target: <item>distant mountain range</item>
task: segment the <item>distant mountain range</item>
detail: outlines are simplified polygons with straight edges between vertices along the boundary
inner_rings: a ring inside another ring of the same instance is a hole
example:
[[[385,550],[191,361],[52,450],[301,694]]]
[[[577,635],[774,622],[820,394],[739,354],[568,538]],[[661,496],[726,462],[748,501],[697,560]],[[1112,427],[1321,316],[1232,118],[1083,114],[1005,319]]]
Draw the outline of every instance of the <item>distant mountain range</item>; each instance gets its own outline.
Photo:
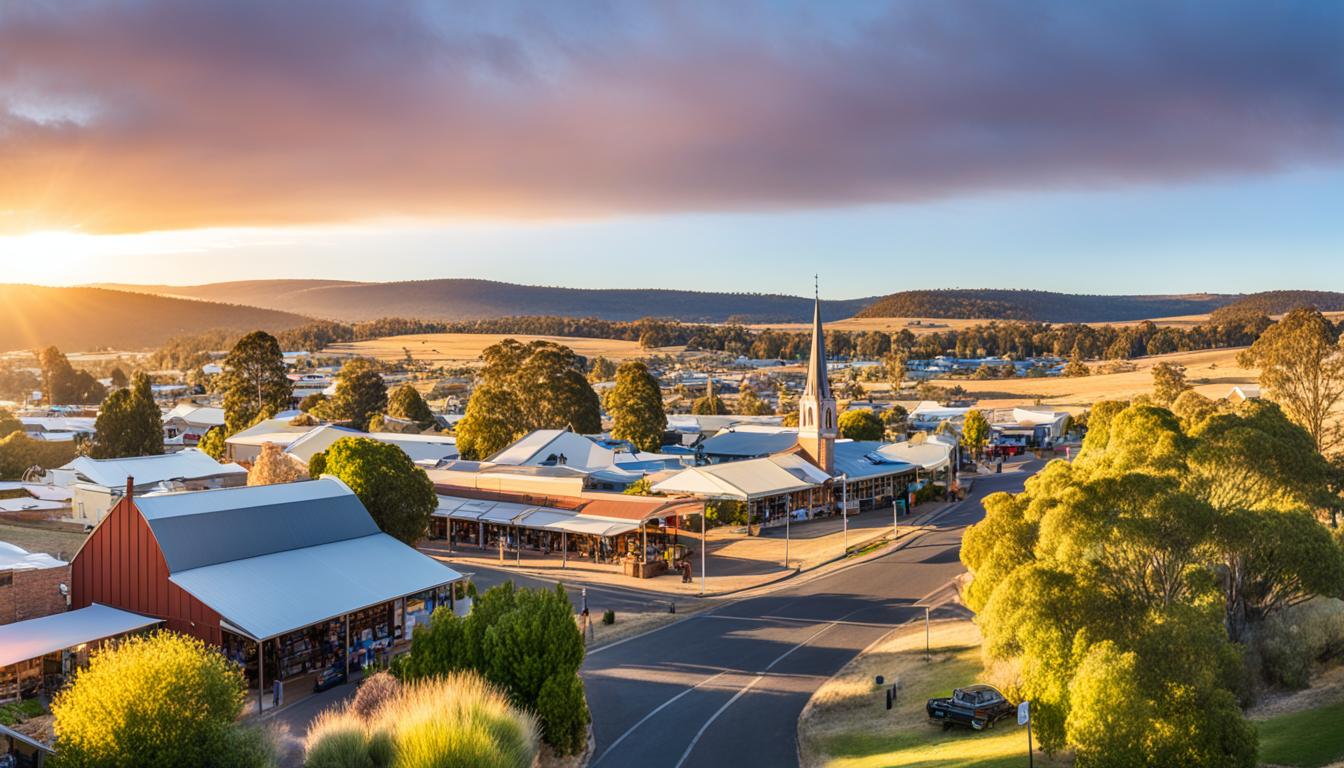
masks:
[[[438,279],[418,281],[377,283],[312,280],[260,280],[189,286],[102,284],[106,288],[264,307],[328,319],[350,322],[396,316],[429,320],[459,321],[524,315],[545,316],[595,317],[607,320],[635,320],[646,317],[670,318],[690,322],[721,322],[736,320],[747,323],[810,321],[812,310],[812,298],[774,294],[728,293],[651,289],[585,289],[520,285],[476,279]],[[824,319],[835,320],[850,317],[875,299],[869,298],[823,302]]]
[[[965,289],[903,291],[877,299],[858,313],[859,318],[906,317],[992,319],[1055,322],[1117,322],[1206,313],[1243,299],[1242,295],[1212,294],[1170,295],[1099,295],[1069,294],[1030,290]]]
[[[221,329],[245,331],[260,328],[276,331],[294,327],[310,322],[309,318],[291,313],[253,307],[196,301],[86,287],[58,288],[8,284],[0,286],[0,351],[23,350],[55,345],[66,351],[90,351],[105,348],[131,350],[158,346],[171,336]]]

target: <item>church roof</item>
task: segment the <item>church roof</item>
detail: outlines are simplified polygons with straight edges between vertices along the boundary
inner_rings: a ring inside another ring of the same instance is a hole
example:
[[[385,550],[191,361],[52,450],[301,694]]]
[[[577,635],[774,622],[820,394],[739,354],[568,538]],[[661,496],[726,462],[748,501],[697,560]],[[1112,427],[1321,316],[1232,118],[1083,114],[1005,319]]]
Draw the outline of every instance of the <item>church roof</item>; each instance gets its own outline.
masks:
[[[818,400],[828,400],[832,397],[828,382],[827,375],[824,335],[820,313],[820,302],[818,297],[815,302],[814,309],[813,330],[806,384],[803,394],[804,398],[810,396]]]

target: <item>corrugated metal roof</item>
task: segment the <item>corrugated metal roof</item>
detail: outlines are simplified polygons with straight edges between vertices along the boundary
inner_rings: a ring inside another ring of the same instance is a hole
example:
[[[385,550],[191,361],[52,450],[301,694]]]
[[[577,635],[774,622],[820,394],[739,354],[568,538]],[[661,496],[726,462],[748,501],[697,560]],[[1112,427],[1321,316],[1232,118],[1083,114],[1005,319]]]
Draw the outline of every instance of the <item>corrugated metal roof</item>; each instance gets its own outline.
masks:
[[[235,463],[221,464],[203,452],[196,449],[189,448],[176,453],[141,457],[96,460],[88,457],[78,457],[61,468],[73,471],[95,484],[110,488],[124,487],[128,476],[133,477],[136,484],[142,486],[168,480],[202,478],[230,474],[245,474],[246,470]]]
[[[916,468],[913,464],[897,457],[884,454],[879,451],[885,445],[877,441],[837,441],[834,446],[834,458],[837,474],[842,474],[853,480],[914,472]]]
[[[174,572],[367,536],[380,532],[376,524],[352,491],[335,477],[311,481],[136,497],[135,504],[150,526],[164,556],[170,572]]]
[[[797,432],[793,430],[774,432],[724,430],[700,443],[704,455],[747,457],[760,457],[788,450],[797,442]]]
[[[777,495],[816,487],[820,484],[805,467],[795,466],[788,460],[781,462],[774,460],[781,457],[766,457],[687,469],[653,486],[653,491],[667,493],[683,493],[701,497],[744,500]]]
[[[144,616],[95,603],[85,608],[0,626],[0,668],[83,644],[131,632],[160,623],[159,619]]]
[[[418,593],[459,579],[461,574],[384,533],[201,567],[172,574],[169,579],[221,615],[226,620],[255,639],[263,640],[409,594]]]

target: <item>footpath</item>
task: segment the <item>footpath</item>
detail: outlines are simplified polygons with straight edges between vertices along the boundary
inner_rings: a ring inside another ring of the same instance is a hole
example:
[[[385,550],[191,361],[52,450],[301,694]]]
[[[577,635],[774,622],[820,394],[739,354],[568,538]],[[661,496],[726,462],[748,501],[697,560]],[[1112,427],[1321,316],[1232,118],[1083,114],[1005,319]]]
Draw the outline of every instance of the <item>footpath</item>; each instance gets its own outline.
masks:
[[[446,543],[428,542],[421,545],[420,550],[463,571],[482,567],[504,570],[551,581],[562,581],[568,585],[617,587],[670,596],[702,596],[722,597],[765,587],[802,574],[839,567],[856,561],[886,544],[927,529],[943,513],[960,502],[919,504],[914,513],[893,521],[891,513],[876,510],[850,515],[847,524],[839,517],[792,523],[787,528],[777,525],[751,537],[737,529],[721,528],[707,531],[705,574],[702,586],[699,555],[692,557],[693,580],[685,584],[677,573],[642,580],[622,574],[618,567],[571,560],[565,564],[558,555],[522,554],[520,561],[512,551],[501,561],[497,552],[468,549],[448,550]],[[697,552],[700,547],[700,532],[682,530],[677,533],[683,543]]]

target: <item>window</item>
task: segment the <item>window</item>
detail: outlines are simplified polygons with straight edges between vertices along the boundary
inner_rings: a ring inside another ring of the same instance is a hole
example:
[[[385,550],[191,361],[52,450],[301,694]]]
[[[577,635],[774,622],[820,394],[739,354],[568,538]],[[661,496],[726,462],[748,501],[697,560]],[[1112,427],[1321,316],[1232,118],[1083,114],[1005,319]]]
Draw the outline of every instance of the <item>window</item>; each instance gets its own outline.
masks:
[[[12,583],[12,571],[0,572],[0,587],[9,587]]]

